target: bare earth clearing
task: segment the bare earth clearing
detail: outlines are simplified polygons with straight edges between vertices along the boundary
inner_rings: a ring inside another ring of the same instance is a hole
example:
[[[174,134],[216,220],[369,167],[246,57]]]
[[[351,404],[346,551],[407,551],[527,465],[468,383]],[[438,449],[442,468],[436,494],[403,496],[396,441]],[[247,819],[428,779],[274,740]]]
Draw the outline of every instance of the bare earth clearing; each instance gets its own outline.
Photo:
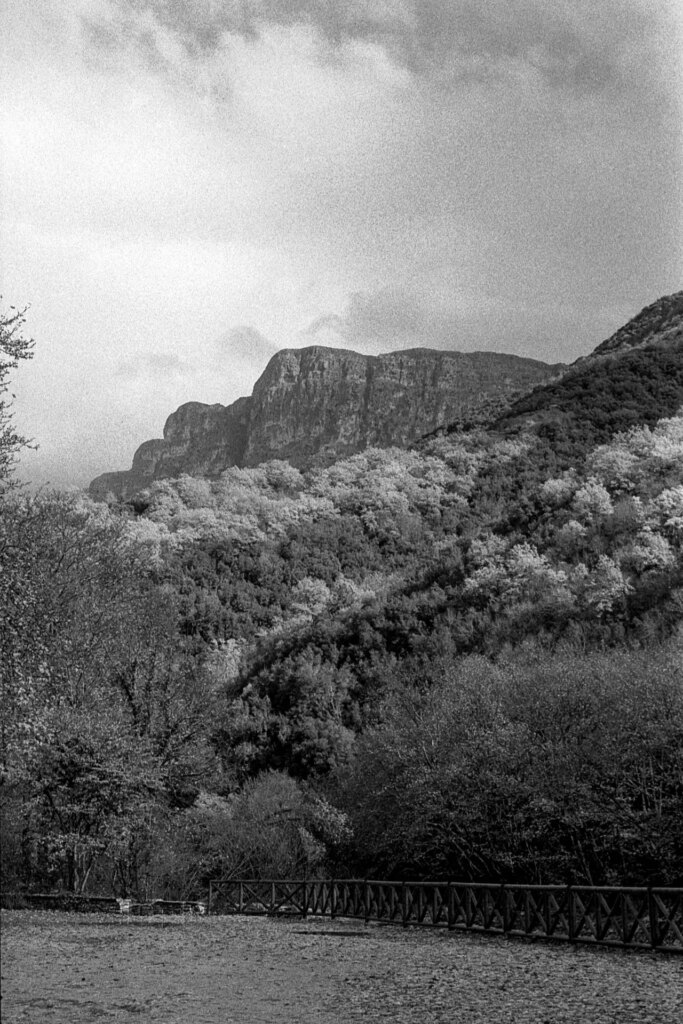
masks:
[[[683,957],[524,943],[497,938],[316,919],[307,921],[228,917],[196,918],[133,918],[18,911],[2,911],[2,1019],[5,1024],[76,1024],[104,1021],[200,1024],[336,1024],[349,1021],[391,1021],[397,1024],[481,1024],[492,1021],[501,1024],[678,1024],[683,1018]]]

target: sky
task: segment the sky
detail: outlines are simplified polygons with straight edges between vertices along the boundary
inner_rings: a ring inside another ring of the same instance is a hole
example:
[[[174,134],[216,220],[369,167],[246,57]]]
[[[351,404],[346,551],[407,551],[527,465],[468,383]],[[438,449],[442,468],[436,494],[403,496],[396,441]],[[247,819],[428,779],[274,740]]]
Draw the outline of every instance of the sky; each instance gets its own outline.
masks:
[[[555,362],[584,356],[645,305],[683,286],[683,5],[679,0],[224,0],[0,0],[0,110],[2,143],[0,241],[2,306],[28,306],[26,331],[36,340],[36,356],[15,374],[16,424],[40,446],[22,459],[20,475],[36,484],[85,486],[99,472],[127,468],[139,443],[161,435],[165,418],[185,400],[228,403],[247,393],[276,350],[321,343],[373,354],[411,347],[503,351]]]

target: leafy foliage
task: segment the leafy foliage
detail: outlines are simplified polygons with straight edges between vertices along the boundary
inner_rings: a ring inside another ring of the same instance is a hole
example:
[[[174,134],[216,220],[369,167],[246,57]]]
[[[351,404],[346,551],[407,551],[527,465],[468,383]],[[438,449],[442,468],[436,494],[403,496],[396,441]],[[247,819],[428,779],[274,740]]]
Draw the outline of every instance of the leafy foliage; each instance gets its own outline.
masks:
[[[555,881],[680,883],[683,879],[683,724],[680,626],[683,616],[683,395],[682,350],[674,345],[609,354],[524,397],[495,423],[427,438],[412,450],[373,449],[303,473],[280,461],[225,472],[218,480],[160,480],[127,505],[95,505],[80,497],[60,495],[5,499],[0,520],[0,668],[6,712],[2,746],[5,870],[22,884],[111,885],[119,891],[196,895],[209,878],[225,872],[290,873],[301,868]]]
[[[353,762],[335,778],[336,792],[354,827],[355,858],[363,865],[393,876],[404,872],[449,877],[569,881],[578,879],[593,884],[682,881],[683,665],[680,642],[659,652],[552,656],[521,653],[494,664],[480,657],[432,664],[430,685],[419,694],[404,689],[387,704],[382,723],[359,738]]]
[[[555,452],[563,459],[577,459],[595,445],[607,442],[613,436],[640,425],[652,425],[662,417],[674,415],[683,403],[683,347],[680,343],[676,346],[662,348],[655,346],[632,350],[590,361],[568,373],[557,381],[540,387],[514,405],[495,425],[506,431],[514,430],[520,422],[533,420],[539,437],[551,441]]]
[[[171,807],[197,795],[199,783],[213,772],[214,758],[206,739],[209,709],[201,689],[200,666],[179,647],[173,619],[173,599],[150,586],[144,555],[128,539],[125,521],[77,496],[44,495],[4,501],[0,528],[0,642],[3,652],[0,670],[3,700],[2,785],[4,820],[23,832],[23,860],[19,874],[22,881],[47,884],[57,879],[72,890],[85,886],[95,859],[106,854],[114,868],[126,858],[153,816],[154,806]]]
[[[33,340],[25,338],[23,332],[25,321],[24,311],[19,311],[11,306],[8,312],[0,312],[0,494],[12,484],[11,474],[18,452],[29,444],[26,438],[16,432],[13,423],[9,385],[10,374],[16,369],[21,361],[32,358],[34,345]]]

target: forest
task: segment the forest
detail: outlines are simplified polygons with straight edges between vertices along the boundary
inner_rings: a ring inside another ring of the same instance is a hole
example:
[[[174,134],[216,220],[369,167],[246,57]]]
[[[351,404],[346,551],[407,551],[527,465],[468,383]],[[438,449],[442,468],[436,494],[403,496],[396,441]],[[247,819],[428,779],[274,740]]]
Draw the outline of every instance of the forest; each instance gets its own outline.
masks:
[[[21,313],[13,309],[0,320],[0,602],[2,885],[4,891],[76,891],[186,899],[202,895],[213,877],[322,875],[683,886],[683,347],[650,346],[601,356],[521,398],[487,422],[461,423],[406,448],[370,449],[326,466],[300,470],[280,461],[224,472],[218,479],[161,479],[130,501],[94,502],[81,492],[32,491],[16,483],[15,462],[26,441],[13,428],[10,381],[18,362],[32,355]]]

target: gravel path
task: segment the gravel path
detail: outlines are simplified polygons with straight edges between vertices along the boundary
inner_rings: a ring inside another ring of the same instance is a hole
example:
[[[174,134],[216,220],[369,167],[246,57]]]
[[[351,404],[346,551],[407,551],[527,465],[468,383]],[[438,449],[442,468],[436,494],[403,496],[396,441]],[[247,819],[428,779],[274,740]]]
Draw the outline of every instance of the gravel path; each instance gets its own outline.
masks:
[[[398,1024],[611,1024],[680,1024],[683,1020],[683,957],[527,943],[490,937],[325,920],[275,920],[260,918],[127,918],[2,911],[2,1024],[82,1024],[105,1021],[175,1024],[331,1024],[388,1021]]]

